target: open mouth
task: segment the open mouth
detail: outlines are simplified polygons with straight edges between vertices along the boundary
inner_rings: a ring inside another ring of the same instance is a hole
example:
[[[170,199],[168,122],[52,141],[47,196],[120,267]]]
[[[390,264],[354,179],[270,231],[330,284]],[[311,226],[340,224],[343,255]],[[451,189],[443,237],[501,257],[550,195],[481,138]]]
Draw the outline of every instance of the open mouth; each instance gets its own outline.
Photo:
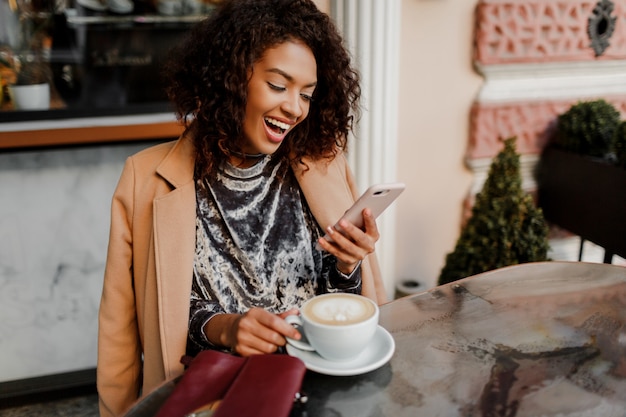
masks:
[[[290,127],[290,125],[269,117],[266,117],[264,120],[269,129],[276,133],[280,135],[283,135]]]

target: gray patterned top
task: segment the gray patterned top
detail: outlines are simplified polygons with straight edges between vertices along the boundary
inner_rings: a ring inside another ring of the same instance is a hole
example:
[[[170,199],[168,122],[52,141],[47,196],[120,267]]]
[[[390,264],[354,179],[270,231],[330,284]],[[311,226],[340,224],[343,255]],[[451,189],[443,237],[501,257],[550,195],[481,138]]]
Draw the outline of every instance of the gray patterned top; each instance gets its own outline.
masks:
[[[204,326],[216,313],[244,313],[252,307],[261,307],[273,313],[278,313],[300,305],[314,295],[329,292],[361,292],[360,267],[348,279],[336,270],[334,256],[316,249],[315,244],[322,232],[310,211],[292,171],[286,163],[276,163],[268,156],[252,167],[243,169],[226,164],[215,177],[197,181],[196,247],[190,309],[188,353],[193,354],[203,349],[216,348],[207,339],[203,330]]]

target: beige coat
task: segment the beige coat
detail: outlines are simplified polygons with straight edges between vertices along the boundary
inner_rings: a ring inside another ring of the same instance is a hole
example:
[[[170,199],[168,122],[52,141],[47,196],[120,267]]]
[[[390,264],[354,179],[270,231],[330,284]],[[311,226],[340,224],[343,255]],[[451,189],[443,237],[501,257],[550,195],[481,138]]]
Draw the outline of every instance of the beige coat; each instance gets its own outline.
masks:
[[[97,382],[102,416],[121,415],[142,393],[147,394],[164,381],[182,373],[183,368],[180,362],[186,347],[195,239],[196,194],[193,178],[194,162],[194,149],[191,140],[184,138],[152,147],[128,158],[113,198],[110,235],[99,319],[98,362]],[[343,154],[328,163],[309,163],[310,170],[296,169],[296,177],[313,214],[321,226],[325,227],[336,221],[358,196],[355,183]],[[362,265],[363,294],[381,303],[385,301],[385,294],[375,256],[370,255]]]

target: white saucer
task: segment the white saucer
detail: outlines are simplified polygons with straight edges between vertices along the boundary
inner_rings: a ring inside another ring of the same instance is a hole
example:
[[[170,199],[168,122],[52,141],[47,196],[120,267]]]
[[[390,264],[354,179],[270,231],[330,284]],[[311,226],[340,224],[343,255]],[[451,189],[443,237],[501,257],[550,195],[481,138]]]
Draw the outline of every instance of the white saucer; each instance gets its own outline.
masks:
[[[387,363],[392,356],[395,350],[395,343],[393,338],[387,330],[380,326],[378,326],[372,341],[365,350],[356,358],[352,360],[339,362],[326,360],[320,356],[315,352],[301,350],[289,344],[285,345],[288,354],[300,359],[304,362],[307,369],[323,374],[337,376],[349,376],[362,374],[376,369]]]

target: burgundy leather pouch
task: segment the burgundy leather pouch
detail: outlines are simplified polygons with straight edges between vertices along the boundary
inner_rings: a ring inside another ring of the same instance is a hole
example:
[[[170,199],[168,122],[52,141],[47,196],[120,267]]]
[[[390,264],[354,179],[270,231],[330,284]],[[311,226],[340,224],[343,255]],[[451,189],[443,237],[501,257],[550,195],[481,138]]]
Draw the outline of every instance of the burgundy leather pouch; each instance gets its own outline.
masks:
[[[299,392],[306,369],[304,364],[300,359],[285,355],[256,355],[247,358],[246,362],[215,412],[214,417],[250,416],[265,417],[287,417],[292,409],[295,396]]]
[[[245,358],[210,350],[198,354],[191,362],[170,396],[159,410],[156,417],[181,417],[213,404],[214,417],[236,416],[241,417],[251,416],[260,417],[285,417],[289,415],[296,395],[300,389],[306,369],[304,363],[297,358],[282,354],[266,355],[257,355]]]

